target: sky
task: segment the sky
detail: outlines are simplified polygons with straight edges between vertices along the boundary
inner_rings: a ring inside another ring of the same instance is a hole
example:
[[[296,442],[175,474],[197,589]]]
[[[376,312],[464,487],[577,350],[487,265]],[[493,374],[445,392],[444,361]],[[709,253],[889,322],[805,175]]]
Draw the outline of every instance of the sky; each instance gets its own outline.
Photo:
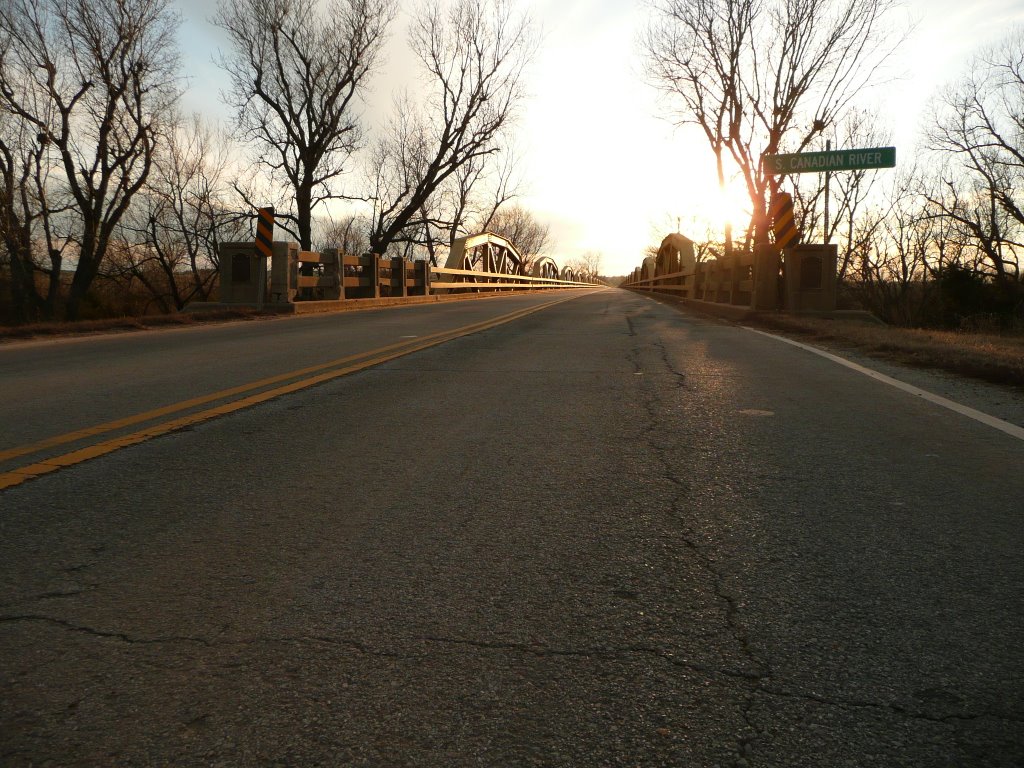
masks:
[[[742,193],[736,190],[723,196],[717,188],[713,159],[705,139],[691,128],[674,128],[653,89],[644,81],[637,39],[650,14],[642,0],[518,0],[542,31],[541,49],[528,71],[528,95],[517,130],[516,143],[523,183],[520,202],[551,228],[554,259],[561,264],[591,250],[602,253],[601,272],[606,275],[627,274],[642,260],[645,246],[658,243],[679,221],[682,232],[724,221],[726,215],[742,225]],[[910,36],[892,61],[888,81],[865,94],[862,103],[878,107],[887,118],[897,152],[897,163],[912,156],[929,100],[940,87],[960,75],[978,47],[999,40],[1014,23],[1024,23],[1024,0],[906,0],[906,19],[914,25]],[[183,19],[180,37],[187,85],[184,107],[226,124],[229,118],[221,96],[228,79],[213,62],[218,51],[227,49],[223,32],[209,22],[215,4],[210,0],[175,0]],[[413,83],[401,16],[387,47],[367,112],[389,105],[393,89]],[[363,114],[370,126],[383,114]],[[414,5],[402,0],[403,12]]]

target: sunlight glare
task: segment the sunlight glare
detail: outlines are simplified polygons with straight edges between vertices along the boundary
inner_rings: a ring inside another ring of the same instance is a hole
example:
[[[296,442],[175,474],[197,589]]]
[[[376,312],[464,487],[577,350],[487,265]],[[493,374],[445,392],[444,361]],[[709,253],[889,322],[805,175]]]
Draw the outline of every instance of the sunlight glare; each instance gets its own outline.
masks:
[[[751,209],[751,203],[741,178],[727,183],[724,189],[714,187],[706,199],[704,215],[707,219],[710,231],[717,237],[722,237],[727,223],[732,225],[734,236],[745,229],[749,222]]]

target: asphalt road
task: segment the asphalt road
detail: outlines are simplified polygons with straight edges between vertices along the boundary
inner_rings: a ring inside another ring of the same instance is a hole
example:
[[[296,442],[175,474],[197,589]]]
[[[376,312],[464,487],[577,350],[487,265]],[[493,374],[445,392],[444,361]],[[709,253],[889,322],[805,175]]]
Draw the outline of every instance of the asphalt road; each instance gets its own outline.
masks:
[[[625,292],[605,290],[57,470],[0,492],[0,765],[625,766],[1021,766],[1024,757],[1024,441],[765,336],[693,316]],[[191,397],[487,319],[552,298],[515,297],[440,306],[0,349],[3,449]]]

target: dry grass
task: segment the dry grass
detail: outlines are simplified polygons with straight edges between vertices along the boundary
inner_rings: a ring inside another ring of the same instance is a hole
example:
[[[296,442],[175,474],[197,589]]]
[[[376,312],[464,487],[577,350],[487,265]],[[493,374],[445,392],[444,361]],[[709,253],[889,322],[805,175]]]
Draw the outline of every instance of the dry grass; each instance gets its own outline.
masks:
[[[0,326],[0,342],[36,338],[143,330],[154,328],[173,326],[186,326],[235,320],[248,320],[277,315],[273,312],[260,312],[247,308],[239,308],[208,311],[200,313],[184,313],[78,321],[74,322],[48,322],[9,326]]]
[[[1006,384],[1024,388],[1024,334],[993,334],[898,328],[849,320],[797,317],[781,315],[758,314],[746,319],[745,323],[823,346],[854,350],[874,357],[925,368],[939,369],[1000,384]]]

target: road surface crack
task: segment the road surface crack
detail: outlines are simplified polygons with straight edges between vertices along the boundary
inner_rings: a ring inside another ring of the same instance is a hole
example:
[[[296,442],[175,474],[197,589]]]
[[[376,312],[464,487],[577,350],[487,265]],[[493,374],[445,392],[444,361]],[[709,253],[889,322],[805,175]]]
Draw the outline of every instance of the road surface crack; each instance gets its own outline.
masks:
[[[996,713],[989,711],[978,713],[970,713],[943,715],[934,715],[918,710],[913,710],[892,702],[878,702],[866,700],[825,696],[813,693],[788,691],[761,683],[757,691],[769,697],[802,701],[830,707],[849,709],[864,709],[886,711],[905,718],[943,724],[954,722],[969,722],[984,719],[990,719],[1014,723],[1024,723],[1024,718],[1014,716],[1008,713]]]
[[[674,488],[675,492],[670,502],[670,515],[681,524],[687,519],[683,505],[691,490],[690,484],[677,473],[677,464],[668,454],[668,447],[660,443],[655,437],[664,434],[666,430],[663,418],[665,410],[661,395],[652,384],[646,382],[640,385],[644,391],[643,404],[647,417],[643,430],[647,444],[661,466],[660,477]],[[711,575],[716,597],[724,606],[727,625],[745,655],[755,667],[766,670],[760,677],[767,677],[767,664],[757,658],[750,645],[748,637],[739,617],[740,605],[734,596],[727,591],[723,574],[705,548],[695,540],[691,534],[684,530],[680,532],[681,541],[693,554],[703,569]],[[676,389],[686,388],[685,375],[673,366],[663,341],[659,340],[652,344],[659,349],[663,363],[668,371],[676,380]],[[639,348],[634,348],[631,357],[639,357]]]
[[[0,615],[0,623],[25,622],[37,622],[46,623],[63,628],[69,631],[106,639],[115,639],[128,644],[148,645],[172,643],[186,643],[197,644],[209,647],[211,642],[203,638],[183,636],[170,636],[151,638],[137,638],[126,633],[99,629],[83,625],[75,624],[69,621],[39,614],[20,614],[16,615]]]
[[[50,600],[74,597],[94,591],[100,587],[101,583],[91,583],[83,586],[65,589],[57,589],[51,590],[34,595],[25,596],[14,600],[5,601],[0,604],[0,608],[11,609],[17,606]]]
[[[659,475],[673,490],[667,513],[680,524],[679,537],[699,565],[710,577],[711,587],[716,598],[723,607],[726,627],[735,640],[742,656],[747,659],[753,671],[744,671],[737,676],[750,683],[750,688],[742,703],[740,713],[746,726],[743,731],[735,736],[737,764],[742,766],[753,751],[752,744],[760,733],[751,715],[755,695],[771,674],[770,665],[756,656],[742,621],[740,601],[728,590],[726,577],[705,546],[701,545],[687,528],[687,509],[685,505],[692,492],[690,483],[678,474],[678,463],[671,454],[670,448],[678,448],[678,433],[665,423],[681,391],[692,392],[684,373],[676,367],[663,340],[659,338],[647,344],[657,350],[660,362],[673,381],[672,389],[657,386],[653,377],[647,377],[640,383],[642,412],[646,416],[641,430],[648,447],[660,465]],[[637,370],[641,370],[640,362],[642,349],[639,345],[630,350],[630,358]],[[674,437],[675,442],[666,445],[666,436]]]
[[[667,663],[707,677],[719,677],[750,682],[757,682],[761,680],[760,675],[748,671],[714,667],[693,662],[676,656],[671,652],[651,646],[634,645],[618,647],[562,648],[553,647],[538,643],[521,643],[506,641],[488,641],[427,635],[408,638],[414,641],[469,647],[484,651],[507,651],[540,657],[548,656],[590,659],[623,660],[636,655],[653,656]]]
[[[400,659],[408,656],[400,653],[373,648],[362,642],[350,639],[343,639],[324,636],[298,636],[296,637],[264,637],[256,638],[250,641],[241,641],[245,643],[313,643],[348,648],[357,652],[362,655],[384,658],[393,658]],[[240,641],[235,641],[231,644],[236,644]]]
[[[663,340],[659,339],[653,344],[659,351],[662,362],[669,373],[674,377],[676,388],[682,390],[689,390],[686,374],[676,368],[670,358],[667,347]]]

